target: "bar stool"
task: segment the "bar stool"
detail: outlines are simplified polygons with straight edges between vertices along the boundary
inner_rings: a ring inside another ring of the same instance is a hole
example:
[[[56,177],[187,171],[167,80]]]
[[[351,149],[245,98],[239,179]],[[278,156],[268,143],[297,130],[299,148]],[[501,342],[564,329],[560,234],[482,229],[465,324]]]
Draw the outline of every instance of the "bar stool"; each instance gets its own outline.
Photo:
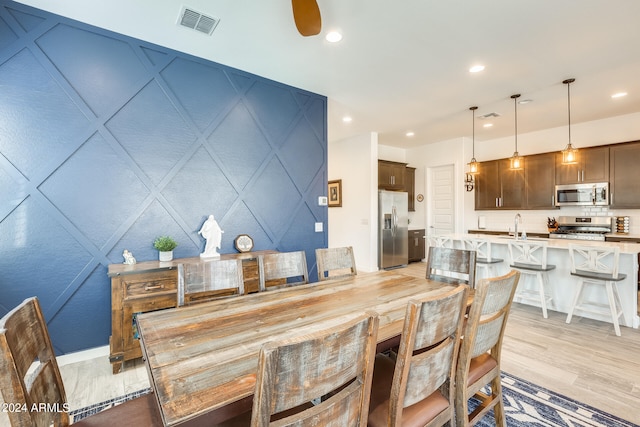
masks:
[[[547,294],[546,289],[549,283],[548,272],[556,268],[556,266],[547,264],[547,242],[539,241],[536,242],[524,240],[510,240],[508,246],[511,262],[510,267],[519,271],[524,275],[534,277],[537,283],[537,290],[523,288],[518,290],[517,296],[520,298],[540,302],[544,319],[548,318],[547,307],[552,301],[552,297]]]
[[[620,337],[619,319],[621,315],[626,322],[617,288],[613,282],[619,282],[625,279],[626,275],[618,272],[619,266],[619,247],[607,247],[583,246],[569,243],[569,251],[571,266],[571,275],[579,278],[578,285],[572,304],[568,312],[566,323],[570,323],[575,309],[601,315],[611,315],[616,335]],[[585,300],[584,285],[594,285],[605,286],[608,301],[608,305]]]
[[[464,247],[464,249],[476,251],[476,265],[478,269],[482,269],[487,273],[481,277],[476,274],[476,279],[491,277],[497,277],[499,274],[497,267],[504,262],[504,259],[498,258],[492,256],[492,247],[491,243],[488,239],[478,238],[469,238],[462,240]]]

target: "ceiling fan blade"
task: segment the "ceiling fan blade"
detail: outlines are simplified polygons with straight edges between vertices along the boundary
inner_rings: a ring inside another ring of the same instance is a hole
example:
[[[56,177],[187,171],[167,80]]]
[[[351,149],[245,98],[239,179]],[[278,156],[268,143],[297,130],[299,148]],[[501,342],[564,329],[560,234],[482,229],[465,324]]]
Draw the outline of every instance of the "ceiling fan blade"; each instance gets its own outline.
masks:
[[[319,8],[316,0],[292,0],[293,15],[296,26],[302,36],[311,36],[319,34],[321,29],[321,17]]]

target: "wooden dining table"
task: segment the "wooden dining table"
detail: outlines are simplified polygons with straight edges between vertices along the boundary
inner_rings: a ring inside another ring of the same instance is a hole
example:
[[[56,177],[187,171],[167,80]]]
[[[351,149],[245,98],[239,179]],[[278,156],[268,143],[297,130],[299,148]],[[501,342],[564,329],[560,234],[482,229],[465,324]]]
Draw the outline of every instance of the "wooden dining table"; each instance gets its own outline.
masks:
[[[370,310],[379,313],[378,350],[384,350],[399,342],[408,300],[439,294],[451,289],[453,285],[405,275],[392,271],[379,271],[349,277],[219,300],[191,306],[145,313],[137,316],[137,327],[153,390],[157,399],[165,426],[174,426],[197,419],[205,414],[208,421],[220,422],[234,413],[228,409],[233,406],[235,411],[250,410],[255,383],[260,348],[265,342],[284,339],[325,329],[354,315]]]

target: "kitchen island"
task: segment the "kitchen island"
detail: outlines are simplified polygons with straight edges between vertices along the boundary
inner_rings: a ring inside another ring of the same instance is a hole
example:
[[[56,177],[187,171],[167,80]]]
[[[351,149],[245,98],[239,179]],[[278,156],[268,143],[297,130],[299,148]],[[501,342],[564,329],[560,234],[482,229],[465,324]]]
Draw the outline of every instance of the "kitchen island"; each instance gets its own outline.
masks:
[[[623,316],[620,320],[620,325],[636,328],[640,326],[640,318],[638,314],[638,255],[640,251],[640,243],[616,242],[600,242],[557,239],[551,239],[540,237],[529,237],[528,240],[539,241],[546,241],[548,245],[548,263],[557,266],[554,270],[549,271],[549,287],[545,290],[553,300],[548,308],[557,312],[567,313],[569,309],[576,290],[578,279],[570,274],[569,243],[587,246],[607,246],[614,245],[620,248],[619,272],[628,275],[624,280],[616,283],[622,304]],[[461,247],[463,239],[476,238],[488,239],[492,244],[492,257],[503,258],[504,262],[498,265],[497,269],[500,274],[504,274],[510,270],[509,265],[508,243],[514,236],[502,235],[472,234],[456,234],[448,236],[457,243],[455,247]],[[514,301],[526,304],[540,306],[539,302],[533,302],[519,294],[521,290],[534,289],[533,278],[522,276]],[[588,287],[589,299],[605,304],[608,302],[604,287]],[[578,311],[573,315],[591,318],[612,323],[611,317]]]

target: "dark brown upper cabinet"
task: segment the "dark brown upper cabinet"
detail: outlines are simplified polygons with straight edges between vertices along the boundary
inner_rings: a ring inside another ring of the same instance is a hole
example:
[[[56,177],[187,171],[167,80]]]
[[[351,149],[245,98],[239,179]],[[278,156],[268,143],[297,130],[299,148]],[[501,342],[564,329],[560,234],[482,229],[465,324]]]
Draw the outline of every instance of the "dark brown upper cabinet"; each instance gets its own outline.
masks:
[[[542,154],[531,155],[525,157],[525,172],[526,202],[524,207],[527,209],[551,209],[555,208],[554,192],[556,174],[555,169],[555,153],[544,153]]]
[[[640,163],[640,142],[629,143],[614,145],[610,146],[610,176],[611,208],[640,208],[640,194],[638,177],[639,175],[638,170]]]
[[[406,173],[406,163],[393,162],[385,160],[378,160],[378,188],[380,189],[396,191],[405,191]]]
[[[585,148],[578,150],[578,160],[577,164],[567,165],[562,164],[562,152],[556,153],[556,184],[568,184],[598,182],[609,182],[609,146]]]

